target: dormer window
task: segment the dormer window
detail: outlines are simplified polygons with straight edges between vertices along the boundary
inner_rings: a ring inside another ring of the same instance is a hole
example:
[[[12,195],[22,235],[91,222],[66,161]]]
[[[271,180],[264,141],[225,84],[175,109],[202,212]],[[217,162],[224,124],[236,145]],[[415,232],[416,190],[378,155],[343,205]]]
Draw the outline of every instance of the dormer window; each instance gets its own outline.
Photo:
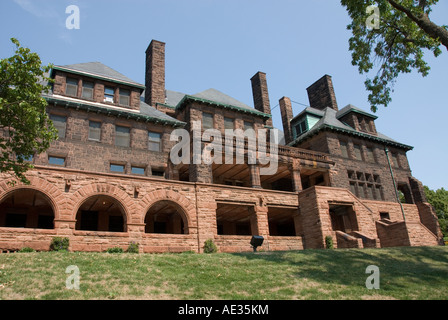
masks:
[[[94,83],[92,82],[83,81],[82,88],[82,98],[93,100],[94,92]]]
[[[67,78],[66,83],[66,95],[75,96],[77,96],[78,88],[78,80],[73,78]]]
[[[120,105],[129,106],[130,104],[130,90],[120,88],[119,93],[119,103]]]
[[[110,87],[105,87],[104,98],[104,102],[107,102],[114,103],[114,89]]]
[[[297,136],[301,135],[302,134],[307,131],[307,126],[306,119],[297,124],[295,128],[296,130]]]

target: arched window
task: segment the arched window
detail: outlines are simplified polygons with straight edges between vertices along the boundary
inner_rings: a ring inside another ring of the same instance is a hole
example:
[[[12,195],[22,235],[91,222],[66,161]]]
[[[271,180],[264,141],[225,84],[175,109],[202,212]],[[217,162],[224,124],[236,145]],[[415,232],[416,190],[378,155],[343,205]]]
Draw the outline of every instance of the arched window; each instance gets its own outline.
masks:
[[[126,222],[125,213],[121,204],[118,200],[106,195],[95,195],[97,196],[92,196],[85,200],[79,208],[76,217],[76,230],[97,231],[124,232],[126,231]]]
[[[180,206],[174,202],[167,200],[162,200],[153,204],[149,209],[146,215],[145,220],[146,225],[145,230],[146,233],[171,234],[188,234],[188,228],[187,223],[184,212]]]
[[[54,210],[48,197],[43,193],[34,189],[24,188],[12,192],[0,203],[0,227],[25,228],[54,229]]]

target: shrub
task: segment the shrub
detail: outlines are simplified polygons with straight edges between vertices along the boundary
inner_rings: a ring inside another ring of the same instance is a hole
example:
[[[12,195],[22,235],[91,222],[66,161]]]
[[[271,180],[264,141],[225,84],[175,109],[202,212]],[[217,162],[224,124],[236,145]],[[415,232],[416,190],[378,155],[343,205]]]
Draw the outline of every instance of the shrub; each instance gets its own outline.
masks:
[[[212,239],[209,239],[205,241],[204,246],[204,253],[216,253],[218,249],[217,250],[217,246],[214,243]]]
[[[69,238],[63,237],[65,238],[59,237],[54,237],[50,245],[50,250],[53,251],[68,251],[69,245]]]
[[[29,247],[24,247],[22,248],[17,252],[22,253],[26,253],[35,252],[35,250]]]
[[[333,240],[331,236],[326,236],[325,239],[325,244],[327,249],[332,249],[334,248],[333,244]]]
[[[128,247],[127,251],[125,252],[130,253],[139,253],[139,244],[135,242],[131,242]]]
[[[105,251],[108,253],[122,253],[125,251],[120,247],[111,247],[113,248],[109,248]]]

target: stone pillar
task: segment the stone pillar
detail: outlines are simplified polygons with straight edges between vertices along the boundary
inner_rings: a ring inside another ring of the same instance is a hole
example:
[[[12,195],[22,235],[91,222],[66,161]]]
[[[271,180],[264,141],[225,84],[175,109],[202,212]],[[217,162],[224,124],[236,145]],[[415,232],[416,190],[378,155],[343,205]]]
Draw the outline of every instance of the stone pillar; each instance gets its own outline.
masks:
[[[290,167],[291,175],[292,173],[293,191],[295,192],[299,192],[303,190],[301,178],[300,174],[301,172],[301,168],[299,164],[295,161]]]
[[[252,188],[262,188],[261,186],[260,173],[259,166],[256,164],[249,164],[250,178]]]
[[[256,206],[249,209],[252,234],[255,235],[263,236],[265,239],[269,234],[268,215],[268,208],[265,206]]]

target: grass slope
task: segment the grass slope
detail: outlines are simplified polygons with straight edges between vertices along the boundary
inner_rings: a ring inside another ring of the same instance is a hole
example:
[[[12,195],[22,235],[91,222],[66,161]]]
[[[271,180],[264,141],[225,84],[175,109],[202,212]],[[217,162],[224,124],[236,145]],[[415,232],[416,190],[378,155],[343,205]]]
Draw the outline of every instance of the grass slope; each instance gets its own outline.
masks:
[[[448,247],[408,247],[404,248],[317,250],[309,250],[290,252],[270,252],[227,254],[130,254],[126,253],[118,254],[67,252],[53,252],[0,254],[0,299],[195,299],[269,299],[273,300],[286,299],[447,299],[448,277]],[[368,265],[377,265],[380,271],[380,290],[369,290],[364,286],[368,276],[365,272]],[[80,290],[70,290],[65,287],[67,276],[65,269],[71,265],[76,265],[80,271]]]

